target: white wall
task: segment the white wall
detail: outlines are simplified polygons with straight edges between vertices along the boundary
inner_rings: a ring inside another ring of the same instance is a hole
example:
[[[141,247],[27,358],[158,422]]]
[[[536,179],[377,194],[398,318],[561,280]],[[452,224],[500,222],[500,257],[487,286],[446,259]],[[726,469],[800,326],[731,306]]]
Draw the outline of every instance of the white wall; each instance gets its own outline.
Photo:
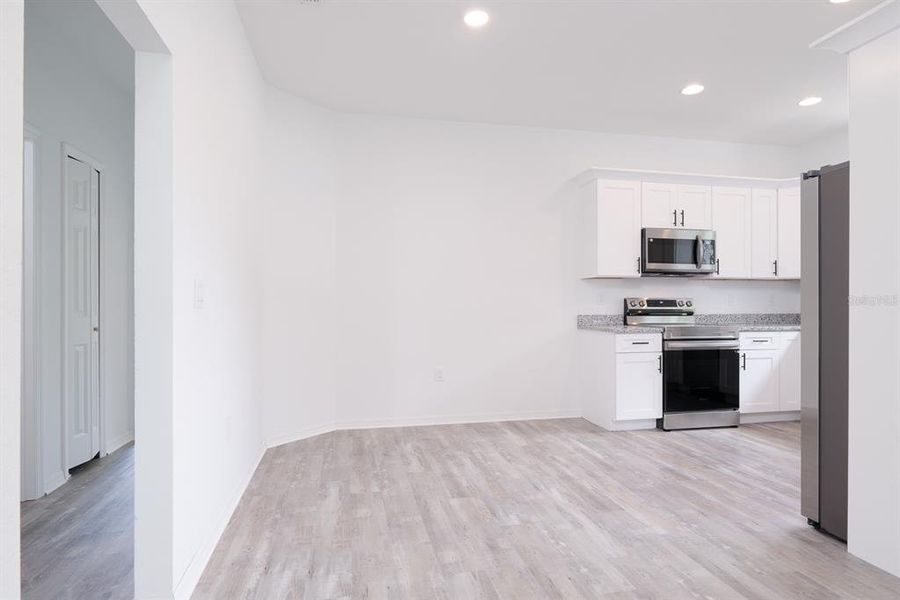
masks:
[[[10,600],[20,597],[20,435],[22,250],[23,96],[23,24],[24,8],[21,0],[6,0],[0,3],[0,127],[0,598]]]
[[[140,0],[141,7],[171,53],[172,85],[173,223],[172,342],[172,540],[171,587],[177,598],[189,595],[262,454],[264,448],[261,418],[261,205],[265,203],[265,174],[260,158],[264,133],[264,87],[235,8],[230,2],[156,2]],[[203,306],[195,309],[195,281],[202,288]]]
[[[263,365],[264,431],[270,445],[323,431],[333,424],[335,417],[335,360],[337,319],[335,265],[336,163],[333,114],[277,89],[269,88],[266,94],[267,132],[265,144],[265,202],[260,203],[263,219],[263,255],[262,266],[264,297],[260,310],[263,317]]]
[[[850,53],[850,157],[851,161],[850,210],[849,417],[848,548],[850,552],[891,573],[900,576],[900,371],[900,308],[896,302],[900,293],[900,249],[896,242],[896,233],[900,227],[900,82],[900,30],[896,30]]]
[[[32,1],[25,3],[25,120],[38,130],[39,183],[38,214],[40,245],[35,266],[39,274],[40,308],[39,312],[40,358],[37,391],[43,411],[43,452],[44,492],[50,492],[63,482],[65,471],[61,448],[62,382],[62,260],[61,145],[64,141],[104,164],[101,183],[100,225],[101,231],[101,387],[105,403],[104,426],[108,452],[133,438],[133,283],[134,129],[133,52],[94,3],[55,4]],[[112,73],[106,68],[112,54],[118,54],[124,73]]]
[[[623,295],[647,293],[694,295],[702,312],[799,312],[798,282],[578,281],[572,254],[573,224],[569,218],[572,178],[591,166],[599,166],[785,178],[798,172],[795,149],[593,133],[347,115],[338,117],[340,186],[337,222],[338,339],[337,382],[337,423],[341,426],[576,414],[578,407],[564,401],[564,390],[570,378],[572,343],[577,312],[620,313]],[[443,367],[445,382],[434,382],[434,368]]]
[[[800,171],[804,172],[822,167],[831,164],[839,164],[849,159],[849,133],[847,129],[842,129],[822,136],[798,148],[798,155],[800,163]]]

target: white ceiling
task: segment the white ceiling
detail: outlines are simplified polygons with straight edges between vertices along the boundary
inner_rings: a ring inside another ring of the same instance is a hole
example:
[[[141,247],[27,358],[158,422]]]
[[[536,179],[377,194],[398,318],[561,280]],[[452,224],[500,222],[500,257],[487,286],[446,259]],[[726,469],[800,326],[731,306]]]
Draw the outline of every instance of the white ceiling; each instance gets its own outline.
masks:
[[[293,0],[238,0],[239,11],[265,77],[273,84],[328,107],[349,111],[455,120],[760,143],[798,145],[846,126],[846,59],[828,51],[808,49],[810,42],[872,7],[876,1],[857,0],[836,5],[824,0],[489,1]],[[476,6],[488,10],[493,20],[481,30],[468,29],[462,22],[464,10]],[[681,96],[680,89],[691,80],[706,84],[706,93],[692,97]],[[825,98],[817,107],[800,109],[796,102],[811,94]]]

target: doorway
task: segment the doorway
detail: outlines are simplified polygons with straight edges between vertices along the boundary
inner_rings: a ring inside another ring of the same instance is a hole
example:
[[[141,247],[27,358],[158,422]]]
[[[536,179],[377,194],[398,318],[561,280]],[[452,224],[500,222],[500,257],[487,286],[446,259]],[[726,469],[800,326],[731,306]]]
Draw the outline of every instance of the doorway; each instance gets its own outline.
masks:
[[[43,0],[26,0],[24,8],[24,118],[27,125],[24,147],[23,214],[23,377],[21,547],[22,597],[132,597],[134,586],[134,328],[135,52],[95,2],[60,3]]]
[[[55,9],[95,3],[132,48],[134,75],[127,84],[135,90],[134,120],[135,142],[128,152],[138,183],[133,188],[135,213],[129,235],[135,246],[134,256],[108,253],[107,272],[127,264],[136,275],[126,288],[133,291],[135,311],[102,316],[107,327],[113,319],[132,316],[131,339],[139,338],[139,379],[132,376],[126,384],[134,393],[134,437],[141,441],[133,453],[134,500],[128,530],[133,533],[134,570],[133,587],[135,597],[162,597],[172,594],[172,505],[164,500],[172,495],[172,261],[172,128],[173,124],[172,55],[147,15],[136,0],[99,0],[75,3],[44,2]],[[0,280],[0,417],[0,481],[0,597],[21,597],[20,478],[24,479],[19,442],[28,453],[23,433],[28,426],[22,391],[28,358],[22,356],[23,320],[23,211],[25,200],[23,186],[23,76],[25,70],[24,17],[26,0],[0,1],[0,47],[5,77],[0,78],[0,129],[8,133],[0,142],[5,158],[0,164]],[[135,353],[134,347],[118,352],[106,336],[102,345],[103,363],[101,381],[120,370],[110,368],[111,359],[122,360]],[[51,151],[58,161],[61,147],[42,132],[35,153],[39,170]],[[61,441],[61,420],[52,418],[37,426],[40,435]],[[61,310],[47,312],[47,322],[35,322],[37,331],[59,333]],[[62,461],[47,459],[42,462],[46,483],[65,471]],[[38,380],[37,394],[61,394],[58,382]],[[61,238],[61,221],[49,222],[39,213],[37,218]],[[106,227],[100,241],[102,246],[110,241],[110,233],[123,229]],[[59,163],[51,170],[55,187],[61,182]],[[68,98],[74,103],[88,103],[90,97]],[[101,282],[101,295],[114,288]],[[106,408],[111,418],[127,417]],[[101,296],[101,314],[110,304]],[[74,73],[61,70],[60,76],[72,78]],[[62,278],[49,278],[58,287]],[[60,205],[58,189],[53,196]],[[47,414],[36,414],[45,421]]]

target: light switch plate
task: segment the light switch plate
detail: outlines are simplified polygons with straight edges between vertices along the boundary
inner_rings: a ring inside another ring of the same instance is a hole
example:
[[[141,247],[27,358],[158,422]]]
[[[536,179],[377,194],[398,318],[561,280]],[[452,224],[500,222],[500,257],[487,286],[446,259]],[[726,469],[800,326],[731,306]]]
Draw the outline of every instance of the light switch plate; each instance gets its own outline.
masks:
[[[204,285],[203,281],[199,279],[194,279],[194,292],[193,303],[194,309],[199,310],[203,309],[205,301],[205,294]]]

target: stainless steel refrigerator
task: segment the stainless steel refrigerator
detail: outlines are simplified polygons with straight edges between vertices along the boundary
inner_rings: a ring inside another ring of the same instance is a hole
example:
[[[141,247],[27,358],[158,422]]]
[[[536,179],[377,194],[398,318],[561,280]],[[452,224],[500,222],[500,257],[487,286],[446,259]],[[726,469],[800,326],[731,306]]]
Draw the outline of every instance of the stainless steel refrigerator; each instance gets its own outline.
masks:
[[[802,339],[801,384],[801,512],[811,525],[845,541],[847,530],[848,410],[848,316],[849,274],[849,163],[828,166],[804,174],[801,186],[801,322]]]

